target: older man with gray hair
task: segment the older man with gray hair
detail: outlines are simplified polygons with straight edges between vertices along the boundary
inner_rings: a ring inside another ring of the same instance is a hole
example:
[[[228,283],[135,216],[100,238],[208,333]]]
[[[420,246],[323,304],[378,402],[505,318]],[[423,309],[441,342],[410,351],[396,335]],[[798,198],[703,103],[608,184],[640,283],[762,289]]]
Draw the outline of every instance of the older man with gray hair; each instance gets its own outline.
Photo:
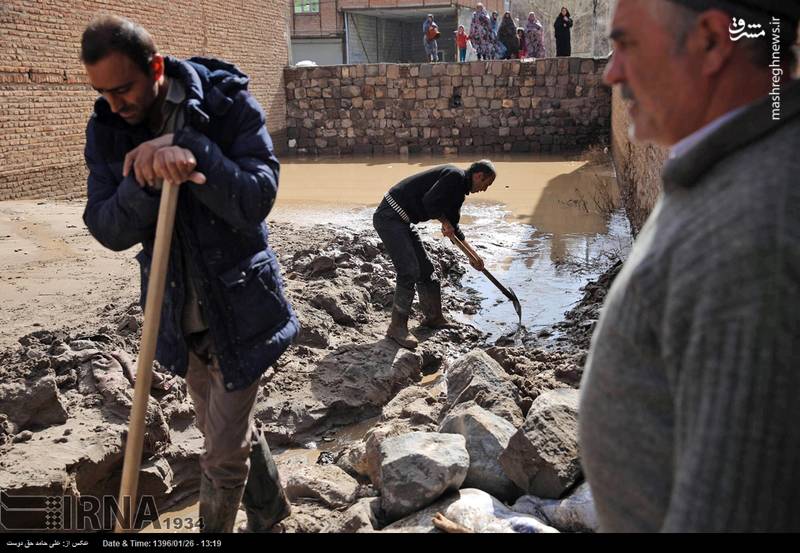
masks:
[[[800,531],[800,318],[800,84],[791,78],[797,64],[791,47],[797,38],[800,4],[797,0],[618,0],[610,29],[615,51],[604,76],[608,85],[618,85],[629,104],[632,138],[671,148],[663,173],[663,192],[607,298],[593,341],[582,385],[580,412],[580,443],[586,475],[594,495],[599,522],[603,531],[719,532],[724,531]]]

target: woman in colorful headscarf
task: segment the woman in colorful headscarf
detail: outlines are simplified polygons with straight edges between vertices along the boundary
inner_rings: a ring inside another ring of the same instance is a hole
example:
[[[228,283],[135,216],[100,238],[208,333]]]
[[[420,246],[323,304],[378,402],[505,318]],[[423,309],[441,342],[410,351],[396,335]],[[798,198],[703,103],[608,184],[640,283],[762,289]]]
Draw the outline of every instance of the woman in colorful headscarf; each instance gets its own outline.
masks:
[[[483,5],[478,3],[475,11],[472,16],[469,35],[469,39],[472,45],[475,49],[479,60],[490,60],[494,58],[495,51],[494,42],[494,35],[491,28],[491,23],[488,13]]]
[[[502,59],[515,59],[518,57],[519,47],[519,42],[516,31],[516,26],[510,12],[506,11],[503,16],[502,22],[498,34],[498,40],[502,43],[505,48],[505,52]]]
[[[526,43],[527,53],[528,57],[540,58],[545,57],[544,37],[543,26],[536,16],[534,12],[530,12],[528,18],[525,28]]]

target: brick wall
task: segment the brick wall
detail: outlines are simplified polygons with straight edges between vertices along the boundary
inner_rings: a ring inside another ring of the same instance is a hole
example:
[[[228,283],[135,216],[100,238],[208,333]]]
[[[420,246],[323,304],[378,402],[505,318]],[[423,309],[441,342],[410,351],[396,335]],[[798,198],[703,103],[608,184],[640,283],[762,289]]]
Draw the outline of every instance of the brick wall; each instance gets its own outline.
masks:
[[[250,88],[268,113],[268,127],[278,147],[285,144],[285,98],[282,77],[288,58],[287,3],[243,0],[234,4],[220,0],[197,2],[186,0],[159,1],[61,0],[40,1],[2,0],[0,4],[0,199],[78,197],[84,194],[86,174],[83,158],[84,130],[96,95],[88,85],[78,58],[80,37],[85,26],[95,14],[106,12],[130,17],[142,24],[151,32],[161,52],[178,57],[201,55],[223,58],[236,64],[252,78]]]
[[[303,155],[440,153],[445,154],[510,152],[561,153],[578,152],[593,144],[607,143],[610,129],[611,92],[600,83],[606,60],[562,58],[522,62],[518,60],[463,63],[415,64],[382,64],[286,69],[288,151]],[[453,105],[459,95],[461,106]]]

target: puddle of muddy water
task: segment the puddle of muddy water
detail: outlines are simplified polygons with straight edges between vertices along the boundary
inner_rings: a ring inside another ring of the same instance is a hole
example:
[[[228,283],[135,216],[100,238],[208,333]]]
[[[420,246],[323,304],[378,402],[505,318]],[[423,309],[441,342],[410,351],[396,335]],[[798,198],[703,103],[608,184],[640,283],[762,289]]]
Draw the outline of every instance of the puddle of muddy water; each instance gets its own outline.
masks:
[[[533,332],[563,320],[563,315],[580,297],[580,288],[589,280],[597,277],[617,258],[624,258],[631,244],[629,225],[620,207],[619,191],[610,163],[551,157],[511,156],[493,160],[499,176],[486,193],[469,195],[462,209],[462,227],[467,239],[484,258],[488,270],[502,283],[513,290],[521,301],[524,327]],[[374,208],[388,189],[406,176],[446,162],[465,168],[476,158],[434,158],[291,161],[282,163],[281,186],[276,207],[269,219],[304,224],[320,223],[369,230]],[[479,313],[455,315],[458,320],[470,322],[489,335],[489,342],[515,331],[518,319],[511,303],[481,274],[470,270],[461,282],[475,290],[483,297]],[[437,223],[430,222],[417,226],[424,240],[443,240]]]

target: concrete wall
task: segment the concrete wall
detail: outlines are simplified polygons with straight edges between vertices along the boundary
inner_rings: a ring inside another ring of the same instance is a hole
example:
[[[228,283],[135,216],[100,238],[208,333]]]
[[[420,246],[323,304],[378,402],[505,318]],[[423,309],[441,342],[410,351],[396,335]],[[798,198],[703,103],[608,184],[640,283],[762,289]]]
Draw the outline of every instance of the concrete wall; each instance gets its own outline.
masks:
[[[346,14],[349,33],[348,39],[349,63],[355,64],[366,63],[377,63],[379,60],[378,45],[378,18],[366,16],[358,14]]]
[[[669,151],[662,147],[632,143],[628,137],[628,129],[630,121],[625,104],[621,98],[618,90],[614,90],[612,104],[612,126],[611,137],[612,153],[623,202],[634,233],[638,233],[655,204],[661,190],[661,171]]]
[[[84,131],[96,94],[88,85],[78,54],[81,32],[96,13],[114,13],[136,19],[151,32],[161,52],[179,57],[201,55],[221,57],[236,64],[251,77],[251,90],[265,108],[268,116],[267,126],[278,146],[285,144],[285,95],[282,78],[288,58],[288,5],[283,2],[238,1],[235,6],[221,0],[195,2],[184,0],[163,1],[57,0],[38,2],[23,0],[3,0],[0,4],[0,200],[18,198],[66,198],[84,195],[86,173],[83,157]]]
[[[318,65],[335,65],[344,63],[344,51],[343,40],[340,38],[302,38],[291,40],[291,62],[295,63],[306,60],[312,60]]]
[[[348,22],[350,57],[349,64],[370,63],[424,63],[427,59],[422,38],[422,16],[419,21],[409,22],[404,20],[372,17],[360,14],[347,14]],[[442,57],[443,61],[454,61],[454,33],[457,27],[455,15],[451,16],[440,16],[436,18],[441,34],[438,44],[446,55]]]
[[[326,0],[320,0],[320,12],[316,14],[301,13],[294,14],[294,0],[287,0],[288,8],[292,14],[290,18],[290,24],[292,37],[307,37],[340,36],[344,33],[344,10],[366,10],[370,9],[381,10],[396,8],[409,9],[419,9],[421,14],[419,26],[421,25],[428,7],[437,7],[450,6],[472,12],[479,1],[489,10],[503,11],[504,0]]]
[[[408,65],[382,64],[286,69],[287,97],[287,131],[289,151],[302,155],[374,154],[529,152],[558,153],[579,152],[591,145],[607,143],[610,129],[611,92],[599,83],[607,60],[562,58],[537,60],[533,62],[509,61]]]

